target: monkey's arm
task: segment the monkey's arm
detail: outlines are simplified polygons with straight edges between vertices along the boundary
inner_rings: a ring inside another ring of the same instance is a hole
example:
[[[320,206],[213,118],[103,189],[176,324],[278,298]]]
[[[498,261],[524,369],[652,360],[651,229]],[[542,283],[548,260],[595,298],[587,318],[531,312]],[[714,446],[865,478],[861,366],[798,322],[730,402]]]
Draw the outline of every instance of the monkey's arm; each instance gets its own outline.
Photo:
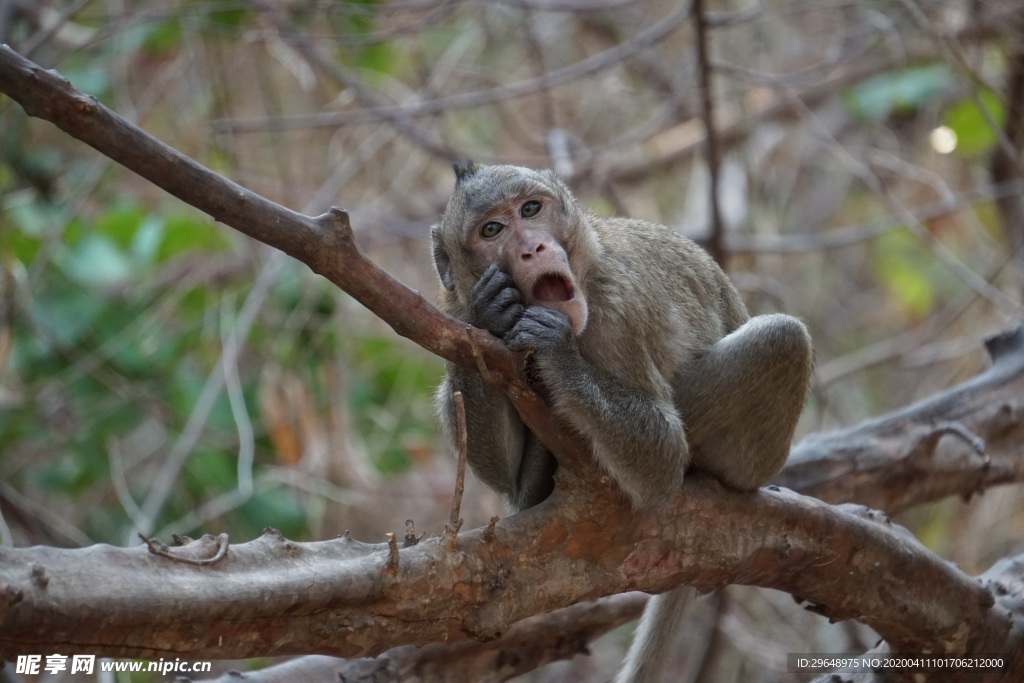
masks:
[[[550,453],[525,426],[512,405],[501,392],[488,385],[474,372],[449,364],[443,382],[438,391],[437,400],[442,426],[453,444],[456,436],[456,421],[453,392],[462,391],[466,405],[468,461],[477,477],[490,487],[505,496],[514,510],[522,510],[542,502],[551,493],[556,462]],[[496,264],[492,264],[485,271],[471,292],[469,309],[461,317],[499,337],[504,337],[523,314],[522,297],[511,277]]]
[[[477,477],[487,485],[506,497],[514,510],[522,510],[537,504],[551,493],[555,462],[550,453],[524,425],[512,405],[505,396],[488,385],[475,373],[457,366],[449,365],[437,397],[442,426],[450,442],[456,442],[457,421],[452,393],[461,390],[466,405],[468,461]]]
[[[523,424],[508,400],[498,392],[488,387],[478,375],[461,367],[449,364],[443,381],[437,392],[437,403],[443,429],[450,443],[457,443],[457,423],[453,393],[459,390],[463,395],[466,411],[468,451],[467,459],[475,474],[487,485],[501,494],[511,497],[515,491],[515,484],[524,446]]]
[[[673,401],[670,385],[666,382],[645,393],[598,369],[580,355],[568,318],[547,308],[531,306],[504,339],[512,350],[533,350],[540,382],[556,413],[587,438],[599,463],[637,506],[645,507],[662,501],[678,491],[689,459],[689,452],[682,421]]]

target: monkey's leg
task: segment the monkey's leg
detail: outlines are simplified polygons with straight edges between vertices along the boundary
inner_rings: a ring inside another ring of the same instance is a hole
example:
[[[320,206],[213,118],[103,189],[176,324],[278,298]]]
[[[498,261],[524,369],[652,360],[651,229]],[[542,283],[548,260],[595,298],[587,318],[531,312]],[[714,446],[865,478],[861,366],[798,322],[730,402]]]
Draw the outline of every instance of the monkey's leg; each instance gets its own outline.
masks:
[[[557,468],[557,461],[547,448],[543,445],[529,429],[525,428],[525,445],[520,465],[515,493],[510,498],[510,503],[515,510],[522,510],[535,506],[550,496],[554,486],[554,475]]]
[[[813,357],[810,335],[800,321],[788,315],[756,316],[731,334],[721,339],[705,354],[692,363],[674,382],[675,397],[687,430],[693,465],[712,474],[728,485],[741,489],[752,489],[766,484],[782,467],[788,455],[793,433],[803,406],[812,369]]]

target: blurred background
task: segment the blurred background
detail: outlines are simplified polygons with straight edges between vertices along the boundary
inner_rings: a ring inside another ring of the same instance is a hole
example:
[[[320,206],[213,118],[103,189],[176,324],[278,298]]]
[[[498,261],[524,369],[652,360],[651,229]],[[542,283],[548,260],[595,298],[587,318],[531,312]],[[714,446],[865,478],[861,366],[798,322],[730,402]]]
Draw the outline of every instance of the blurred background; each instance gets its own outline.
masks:
[[[349,210],[359,242],[372,259],[433,302],[437,286],[427,237],[453,186],[453,159],[554,167],[593,211],[661,221],[706,244],[720,256],[754,314],[781,310],[804,319],[816,340],[817,370],[800,434],[848,425],[946,389],[986,367],[982,338],[1020,321],[1024,258],[1024,9],[1017,0],[717,0],[691,3],[629,0],[555,0],[344,2],[269,0],[0,0],[0,39],[185,154],[278,203],[314,215],[335,204]],[[395,333],[306,267],[219,225],[0,96],[0,504],[3,544],[136,544],[138,531],[159,536],[228,532],[239,543],[271,525],[296,540],[331,538],[349,529],[356,539],[375,542],[414,519],[417,533],[438,533],[447,517],[454,477],[452,455],[439,441],[431,400],[444,364]],[[780,680],[787,652],[857,652],[874,644],[873,634],[856,624],[829,626],[782,594],[736,587],[706,600],[691,635],[694,656],[679,680]],[[947,500],[899,516],[927,545],[974,574],[1019,545],[1024,534],[1021,487],[1004,487],[967,501]],[[520,680],[607,680],[632,632],[627,626],[592,645],[590,656],[553,665]],[[504,511],[498,498],[471,479],[462,511],[469,529]]]

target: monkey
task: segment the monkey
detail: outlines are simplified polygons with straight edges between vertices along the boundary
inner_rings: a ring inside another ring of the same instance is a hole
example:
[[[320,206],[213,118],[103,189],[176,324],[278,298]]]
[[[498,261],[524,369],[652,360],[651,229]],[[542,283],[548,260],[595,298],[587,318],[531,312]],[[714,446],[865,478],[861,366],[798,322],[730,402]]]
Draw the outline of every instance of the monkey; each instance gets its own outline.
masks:
[[[431,228],[432,253],[440,281],[439,307],[453,317],[490,332],[514,351],[528,352],[528,379],[559,418],[585,439],[598,466],[606,472],[636,509],[652,509],[678,492],[689,467],[707,472],[729,487],[746,492],[767,484],[784,465],[809,384],[814,356],[809,331],[797,318],[776,313],[751,317],[727,275],[702,248],[670,227],[636,219],[600,217],[580,206],[567,186],[552,172],[514,166],[455,164],[456,186],[437,224]],[[461,391],[465,400],[469,465],[478,478],[505,498],[513,512],[535,506],[551,495],[556,464],[553,455],[524,424],[506,396],[471,370],[449,363],[436,396],[443,432],[455,437],[454,391]],[[672,643],[670,635],[692,589],[679,589],[651,599],[619,680],[654,681]]]

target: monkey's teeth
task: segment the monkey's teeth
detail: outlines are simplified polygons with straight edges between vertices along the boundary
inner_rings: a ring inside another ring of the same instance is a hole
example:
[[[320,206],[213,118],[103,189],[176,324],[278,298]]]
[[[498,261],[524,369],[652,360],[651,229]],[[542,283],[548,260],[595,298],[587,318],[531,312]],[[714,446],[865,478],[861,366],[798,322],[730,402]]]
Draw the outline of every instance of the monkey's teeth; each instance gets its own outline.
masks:
[[[574,289],[572,283],[562,275],[550,274],[541,277],[535,285],[532,292],[534,300],[547,302],[570,301],[574,296]]]

